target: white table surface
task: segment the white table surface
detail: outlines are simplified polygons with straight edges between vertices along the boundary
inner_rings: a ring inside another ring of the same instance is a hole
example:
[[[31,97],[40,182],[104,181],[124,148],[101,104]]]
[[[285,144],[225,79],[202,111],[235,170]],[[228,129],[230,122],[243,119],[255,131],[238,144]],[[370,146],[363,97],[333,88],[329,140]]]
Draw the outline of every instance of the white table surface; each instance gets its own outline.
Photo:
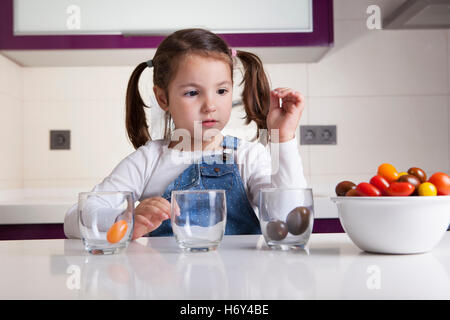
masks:
[[[0,241],[0,299],[227,299],[428,299],[450,299],[450,233],[448,231],[438,246],[429,253],[410,255],[381,255],[365,253],[356,247],[345,234],[312,234],[306,251],[279,251],[268,249],[261,236],[225,236],[218,250],[205,253],[184,253],[179,250],[173,238],[143,238],[132,242],[124,253],[106,256],[95,256],[84,252],[81,240],[46,240]]]

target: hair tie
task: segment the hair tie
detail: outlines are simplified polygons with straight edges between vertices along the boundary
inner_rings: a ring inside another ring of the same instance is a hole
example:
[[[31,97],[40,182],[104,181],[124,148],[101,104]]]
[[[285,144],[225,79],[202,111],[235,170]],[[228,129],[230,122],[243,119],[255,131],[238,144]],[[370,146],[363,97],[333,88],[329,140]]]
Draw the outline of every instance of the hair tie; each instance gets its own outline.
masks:
[[[149,68],[152,68],[153,67],[153,63],[152,58],[150,61],[149,59],[146,63]]]
[[[236,49],[232,48],[230,48],[231,52],[231,56],[234,57],[236,57],[237,53]]]

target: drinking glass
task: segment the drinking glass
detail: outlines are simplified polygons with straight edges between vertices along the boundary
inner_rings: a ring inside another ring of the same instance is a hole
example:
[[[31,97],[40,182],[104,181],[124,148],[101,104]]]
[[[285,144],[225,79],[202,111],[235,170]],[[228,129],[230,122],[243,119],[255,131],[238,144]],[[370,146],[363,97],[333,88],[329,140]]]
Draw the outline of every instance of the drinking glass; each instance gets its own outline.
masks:
[[[226,195],[225,190],[185,190],[183,191],[172,191],[171,202],[171,222],[174,235],[179,247],[186,251],[206,251],[215,250],[223,238],[226,222]]]
[[[79,193],[78,207],[79,223],[79,227],[82,239],[86,250],[93,254],[108,254],[117,253],[126,248],[130,242],[133,233],[134,223],[134,201],[132,192],[113,191],[115,192],[87,192]]]
[[[312,231],[314,216],[314,207],[312,189],[308,188],[263,188],[260,192],[259,206],[261,231],[267,244],[270,248],[286,250],[304,248],[308,241]]]

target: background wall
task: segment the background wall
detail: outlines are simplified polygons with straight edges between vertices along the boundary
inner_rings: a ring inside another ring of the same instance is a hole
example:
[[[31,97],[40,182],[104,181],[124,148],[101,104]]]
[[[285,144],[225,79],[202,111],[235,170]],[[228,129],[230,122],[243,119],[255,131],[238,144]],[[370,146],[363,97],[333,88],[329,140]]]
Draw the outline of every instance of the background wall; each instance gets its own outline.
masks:
[[[299,146],[307,179],[317,195],[332,195],[337,182],[347,178],[356,182],[367,181],[373,176],[379,163],[390,162],[403,172],[412,166],[419,166],[429,173],[440,170],[450,173],[450,30],[369,30],[366,26],[366,9],[369,4],[379,3],[383,14],[397,7],[403,0],[366,1],[338,0],[335,4],[335,45],[319,63],[307,64],[270,64],[265,66],[273,87],[288,86],[301,91],[307,98],[306,109],[301,120],[302,125],[337,125],[338,142],[336,146]],[[3,155],[0,159],[0,188],[31,187],[74,187],[83,190],[90,189],[108,175],[119,161],[134,150],[127,139],[124,122],[126,85],[134,66],[105,67],[23,68],[0,56],[0,141]],[[71,151],[49,151],[49,130],[71,129]],[[256,126],[243,127],[242,108],[234,108],[231,122],[224,132],[246,138],[253,137]],[[141,92],[151,104],[151,69],[144,72],[141,83]],[[148,110],[148,116],[159,117],[158,109]]]
[[[22,89],[23,69],[19,66],[4,57],[0,55],[0,189],[11,188],[19,188],[23,187],[23,140],[24,136],[23,129],[23,96]]]

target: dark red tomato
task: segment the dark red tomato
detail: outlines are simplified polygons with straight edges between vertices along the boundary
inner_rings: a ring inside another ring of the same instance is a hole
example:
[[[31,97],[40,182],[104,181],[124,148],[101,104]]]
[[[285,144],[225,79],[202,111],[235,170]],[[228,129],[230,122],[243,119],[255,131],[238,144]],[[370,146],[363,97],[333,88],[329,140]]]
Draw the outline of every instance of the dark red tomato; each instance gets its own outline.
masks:
[[[385,196],[387,195],[386,190],[389,186],[389,182],[383,177],[380,175],[376,175],[370,180],[370,184],[374,186],[381,191],[382,195]]]
[[[415,186],[410,183],[406,182],[393,182],[386,191],[389,196],[408,196],[412,194],[415,190]]]
[[[364,182],[357,184],[356,190],[360,196],[380,196],[382,195],[380,190],[376,187],[371,184]]]

